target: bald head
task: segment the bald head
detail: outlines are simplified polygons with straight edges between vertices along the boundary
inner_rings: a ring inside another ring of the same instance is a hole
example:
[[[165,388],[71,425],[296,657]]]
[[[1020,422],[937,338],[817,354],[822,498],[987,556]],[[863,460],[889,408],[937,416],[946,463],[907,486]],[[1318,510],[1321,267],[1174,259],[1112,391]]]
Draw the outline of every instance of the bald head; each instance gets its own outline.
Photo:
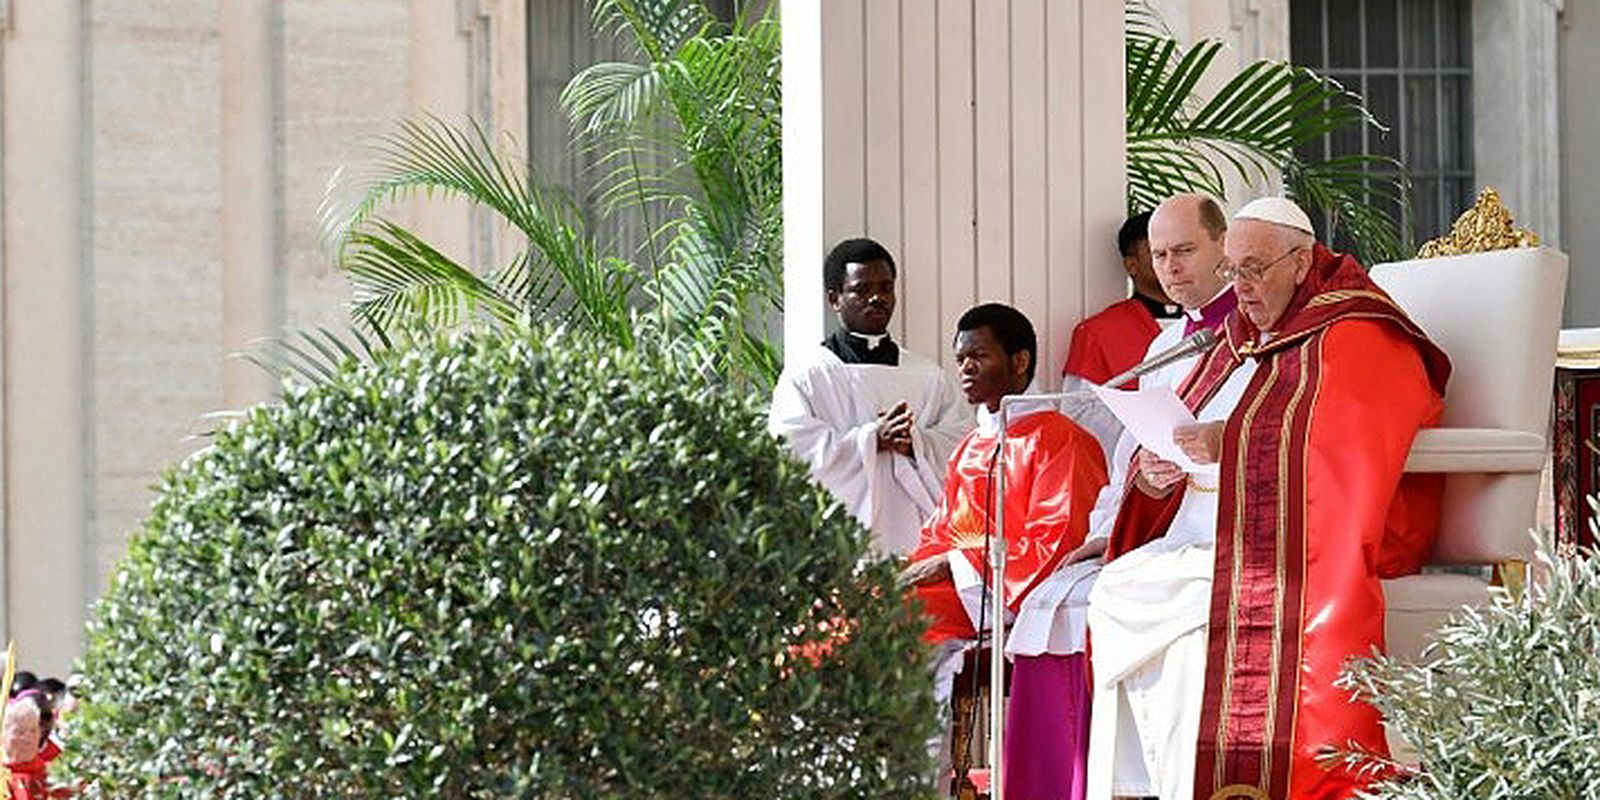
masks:
[[[1214,272],[1222,257],[1227,228],[1225,217],[1215,201],[1201,194],[1181,194],[1168,199],[1159,205],[1152,215],[1149,224],[1149,244],[1156,275],[1166,295],[1187,309],[1199,309],[1223,290],[1224,282]]]
[[[1202,228],[1213,238],[1219,238],[1225,234],[1227,229],[1227,221],[1222,209],[1214,199],[1201,193],[1182,193],[1171,197],[1161,203],[1153,214],[1173,215],[1175,219],[1186,218],[1189,222]]]

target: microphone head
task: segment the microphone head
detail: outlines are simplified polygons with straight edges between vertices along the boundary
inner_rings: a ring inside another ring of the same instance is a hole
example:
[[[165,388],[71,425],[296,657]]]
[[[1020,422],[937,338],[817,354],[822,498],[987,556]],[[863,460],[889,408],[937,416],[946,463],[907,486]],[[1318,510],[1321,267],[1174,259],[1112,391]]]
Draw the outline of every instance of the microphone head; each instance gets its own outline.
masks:
[[[1204,353],[1215,347],[1220,340],[1215,331],[1209,328],[1203,327],[1188,337],[1187,341],[1194,353]]]

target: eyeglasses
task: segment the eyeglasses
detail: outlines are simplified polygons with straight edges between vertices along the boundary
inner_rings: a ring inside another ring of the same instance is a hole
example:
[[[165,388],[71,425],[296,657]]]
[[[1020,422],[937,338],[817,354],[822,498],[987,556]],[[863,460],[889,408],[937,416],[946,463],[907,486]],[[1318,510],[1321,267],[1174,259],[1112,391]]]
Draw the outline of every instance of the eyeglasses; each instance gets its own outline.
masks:
[[[1274,266],[1304,247],[1294,247],[1264,265],[1258,267],[1252,266],[1236,266],[1225,258],[1218,265],[1214,273],[1224,281],[1233,282],[1237,277],[1251,283],[1256,283],[1262,280],[1268,271]]]

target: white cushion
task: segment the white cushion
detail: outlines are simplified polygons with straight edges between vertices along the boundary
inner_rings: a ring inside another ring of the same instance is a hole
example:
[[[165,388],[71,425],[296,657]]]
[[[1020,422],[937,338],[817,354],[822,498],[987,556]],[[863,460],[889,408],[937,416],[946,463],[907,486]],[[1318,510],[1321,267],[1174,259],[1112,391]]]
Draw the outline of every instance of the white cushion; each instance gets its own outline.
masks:
[[[1540,472],[1547,458],[1547,443],[1544,436],[1524,431],[1482,428],[1433,428],[1418,431],[1404,469],[1408,472]]]
[[[1551,248],[1509,250],[1376,265],[1371,276],[1452,359],[1453,371],[1447,390],[1443,426],[1452,427],[1515,429],[1542,435],[1549,423],[1549,403],[1567,272],[1567,256]]]
[[[1399,658],[1415,659],[1420,655],[1430,636],[1448,616],[1467,606],[1483,605],[1489,598],[1489,582],[1476,576],[1443,573],[1414,575],[1382,581],[1387,609],[1385,631],[1387,653]]]

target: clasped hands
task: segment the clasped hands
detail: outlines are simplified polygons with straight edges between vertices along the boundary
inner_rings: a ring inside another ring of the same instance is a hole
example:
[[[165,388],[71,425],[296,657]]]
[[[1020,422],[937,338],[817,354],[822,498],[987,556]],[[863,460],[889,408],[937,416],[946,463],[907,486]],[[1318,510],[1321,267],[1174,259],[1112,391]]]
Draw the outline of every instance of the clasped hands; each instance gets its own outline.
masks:
[[[891,451],[907,457],[913,457],[913,444],[912,433],[915,421],[907,401],[901,401],[891,408],[878,412],[877,447],[879,451]]]
[[[1224,422],[1217,421],[1180,425],[1173,430],[1173,441],[1191,460],[1198,464],[1219,463],[1222,449]],[[1176,463],[1162,459],[1144,448],[1135,456],[1136,482],[1146,494],[1159,497],[1164,496],[1185,479],[1185,472]]]

